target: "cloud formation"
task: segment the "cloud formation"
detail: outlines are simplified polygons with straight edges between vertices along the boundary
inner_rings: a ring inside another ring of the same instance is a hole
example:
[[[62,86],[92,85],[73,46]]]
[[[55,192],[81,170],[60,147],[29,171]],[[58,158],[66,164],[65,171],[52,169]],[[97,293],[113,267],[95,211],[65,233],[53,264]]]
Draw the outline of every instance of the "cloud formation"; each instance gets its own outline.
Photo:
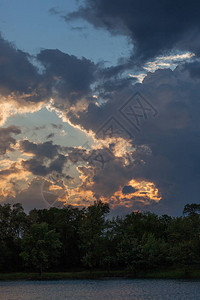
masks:
[[[118,95],[114,94],[112,98],[104,104],[100,106],[96,104],[89,104],[88,111],[79,113],[79,117],[74,121],[82,126],[97,132],[102,125],[112,117],[121,123],[130,132],[134,132],[135,138],[130,140],[132,145],[132,150],[121,151],[117,158],[117,153],[113,151],[113,146],[119,138],[128,139],[122,130],[117,130],[117,136],[107,139],[107,148],[112,151],[114,158],[100,170],[95,175],[90,168],[81,167],[79,170],[83,176],[86,190],[91,190],[97,198],[102,196],[110,199],[118,191],[122,190],[133,179],[140,182],[145,181],[154,183],[162,198],[157,206],[149,204],[149,208],[157,210],[157,212],[166,211],[172,214],[181,210],[184,204],[197,201],[198,197],[198,191],[199,173],[198,162],[200,158],[198,150],[199,146],[199,132],[200,128],[199,115],[199,98],[200,92],[199,61],[194,63],[185,63],[181,64],[173,71],[169,69],[162,70],[158,70],[147,75],[142,84],[136,84],[133,88],[126,91],[125,95],[134,95],[138,90],[140,95],[150,103],[159,112],[154,118],[149,110],[146,120],[143,110],[137,108],[134,112],[141,116],[139,119],[140,125],[139,132],[133,125],[137,119],[134,114],[124,115],[120,115],[120,108],[127,98],[122,97],[123,93]],[[125,201],[127,195],[124,195],[123,201]],[[132,197],[134,206],[134,194]]]
[[[26,138],[17,141],[16,136],[22,132],[17,126],[11,126],[0,129],[0,153],[3,157],[14,150],[20,150],[23,158],[9,165],[4,165],[0,171],[0,179],[6,187],[9,180],[9,191],[16,191],[13,195],[24,201],[24,197],[35,190],[40,178],[44,179],[52,190],[60,189],[58,183],[62,182],[62,187],[66,193],[60,197],[60,201],[77,205],[89,203],[96,199],[110,202],[113,208],[125,206],[130,209],[146,208],[159,212],[175,213],[180,211],[186,202],[196,202],[199,196],[199,169],[200,155],[198,150],[200,145],[199,135],[200,127],[199,115],[200,107],[199,97],[200,93],[199,32],[199,3],[194,9],[188,1],[181,2],[163,1],[125,1],[87,0],[79,10],[64,17],[67,22],[81,17],[98,28],[103,28],[115,35],[126,35],[134,46],[132,56],[126,60],[121,60],[117,66],[105,68],[103,63],[95,64],[88,59],[75,57],[56,49],[44,49],[34,58],[20,50],[0,37],[0,106],[3,112],[0,116],[0,122],[3,123],[10,114],[38,111],[43,106],[55,111],[63,120],[84,131],[93,139],[93,144],[88,150],[84,147],[63,147],[53,143],[54,133],[50,132],[46,137],[49,141],[31,141]],[[135,78],[124,74],[124,70],[131,68],[133,72],[146,63],[146,71],[150,71],[141,83],[136,83]],[[32,182],[24,193],[18,189],[16,178],[19,174],[24,181]],[[181,63],[174,69],[166,68],[171,66],[166,57],[172,61],[185,56],[185,60],[192,57],[192,61]],[[173,51],[191,51],[184,54],[168,55]],[[62,125],[51,123],[52,129],[61,129]],[[57,175],[55,183],[47,177],[52,174]],[[162,71],[163,61],[167,64]],[[42,129],[39,124],[34,130]],[[74,187],[74,181],[79,183]],[[42,65],[42,71],[38,68]],[[72,175],[68,172],[72,169]]]
[[[1,70],[0,79],[0,106],[1,110],[0,117],[0,123],[5,123],[7,117],[19,113],[33,112],[41,109],[42,106],[45,106],[52,100],[56,109],[65,110],[75,109],[77,102],[81,101],[87,105],[91,98],[91,94],[90,85],[94,82],[96,69],[95,64],[85,58],[79,59],[75,56],[66,54],[58,50],[43,50],[38,54],[36,58],[29,55],[29,54],[15,48],[15,46],[4,39],[0,36],[0,66]],[[40,66],[43,66],[43,72],[40,71]]]
[[[34,143],[27,140],[22,140],[24,141],[20,141],[19,146],[20,144],[20,149],[24,154],[28,153],[33,155],[33,158],[32,158],[28,160],[23,160],[21,165],[25,168],[24,169],[30,172],[34,175],[41,176],[45,176],[49,174],[54,171],[60,173],[61,175],[65,164],[67,163],[67,159],[66,156],[60,153],[62,151],[62,147],[55,145],[50,141],[42,143]]]
[[[125,35],[130,39],[134,46],[132,59],[132,63],[135,65],[165,53],[174,49],[193,52],[199,56],[200,38],[199,40],[200,26],[199,15],[200,11],[200,7],[199,3],[192,4],[191,1],[173,1],[165,0],[161,2],[153,0],[135,0],[137,1],[127,0],[120,1],[113,0],[109,1],[105,0],[85,0],[78,10],[61,17],[68,21],[75,20],[81,18],[86,20],[97,28],[103,28],[115,35]]]
[[[13,146],[16,144],[16,140],[13,136],[13,135],[17,135],[21,133],[21,129],[13,125],[5,128],[0,128],[0,155],[3,155],[10,151],[12,151],[14,150]]]

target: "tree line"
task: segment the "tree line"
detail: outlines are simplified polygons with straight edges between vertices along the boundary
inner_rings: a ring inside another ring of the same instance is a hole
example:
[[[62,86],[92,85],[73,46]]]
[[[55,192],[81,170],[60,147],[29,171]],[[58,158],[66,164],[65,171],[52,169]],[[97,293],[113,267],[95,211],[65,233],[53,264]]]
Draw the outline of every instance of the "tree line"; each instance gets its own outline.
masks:
[[[7,272],[32,271],[39,272],[48,271],[59,272],[85,269],[90,270],[98,269],[107,270],[126,270],[136,275],[143,271],[161,268],[175,267],[180,266],[187,273],[190,267],[200,265],[200,204],[187,204],[184,208],[182,217],[173,217],[166,215],[159,216],[149,212],[133,212],[123,217],[116,217],[111,220],[106,217],[109,212],[109,204],[98,201],[86,208],[80,209],[71,206],[67,206],[63,208],[35,209],[26,214],[21,204],[8,204],[0,205],[0,272]]]

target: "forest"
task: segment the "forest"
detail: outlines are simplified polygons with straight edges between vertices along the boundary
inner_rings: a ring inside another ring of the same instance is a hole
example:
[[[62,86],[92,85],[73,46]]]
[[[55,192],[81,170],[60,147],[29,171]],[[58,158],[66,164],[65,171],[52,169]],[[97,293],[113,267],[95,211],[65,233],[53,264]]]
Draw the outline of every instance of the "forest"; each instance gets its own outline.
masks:
[[[67,206],[63,208],[35,209],[26,214],[21,204],[6,204],[0,205],[0,272],[36,272],[41,273],[45,271],[52,272],[63,272],[81,270],[126,270],[136,276],[141,272],[160,268],[179,267],[187,274],[192,266],[199,268],[200,264],[200,204],[187,204],[183,209],[183,216],[173,217],[166,215],[159,216],[149,212],[132,212],[124,217],[108,218],[109,210],[109,204],[98,201],[86,208],[79,209],[71,206]]]

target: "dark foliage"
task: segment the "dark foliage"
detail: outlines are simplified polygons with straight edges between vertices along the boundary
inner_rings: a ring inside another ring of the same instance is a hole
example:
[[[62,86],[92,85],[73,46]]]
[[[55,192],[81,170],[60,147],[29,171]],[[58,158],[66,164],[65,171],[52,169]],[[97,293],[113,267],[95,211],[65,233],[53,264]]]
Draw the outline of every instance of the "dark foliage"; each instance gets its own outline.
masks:
[[[109,205],[99,201],[85,209],[80,209],[69,206],[61,209],[53,208],[40,210],[34,209],[27,215],[19,203],[12,206],[8,204],[0,205],[0,272],[31,271],[65,271],[82,269],[127,270],[136,275],[147,270],[172,266],[180,266],[187,275],[191,266],[200,264],[199,256],[200,250],[200,205],[194,204],[187,204],[183,209],[184,216],[172,218],[166,215],[160,216],[150,213],[133,212],[124,218],[107,219],[106,216],[109,212]]]

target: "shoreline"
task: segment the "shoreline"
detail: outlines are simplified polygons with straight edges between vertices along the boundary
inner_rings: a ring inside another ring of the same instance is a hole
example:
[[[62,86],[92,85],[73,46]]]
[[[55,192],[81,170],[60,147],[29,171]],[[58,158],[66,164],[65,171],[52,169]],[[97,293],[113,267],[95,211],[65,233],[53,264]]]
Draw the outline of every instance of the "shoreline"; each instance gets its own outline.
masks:
[[[123,279],[196,279],[200,279],[200,270],[190,270],[188,275],[185,277],[183,270],[177,270],[169,270],[161,271],[159,270],[149,271],[145,273],[144,272],[136,276],[126,271],[97,271],[63,272],[45,272],[40,275],[39,273],[16,272],[14,273],[0,273],[0,281],[35,280],[74,280],[83,279],[81,280],[88,279],[114,279],[118,278]]]

